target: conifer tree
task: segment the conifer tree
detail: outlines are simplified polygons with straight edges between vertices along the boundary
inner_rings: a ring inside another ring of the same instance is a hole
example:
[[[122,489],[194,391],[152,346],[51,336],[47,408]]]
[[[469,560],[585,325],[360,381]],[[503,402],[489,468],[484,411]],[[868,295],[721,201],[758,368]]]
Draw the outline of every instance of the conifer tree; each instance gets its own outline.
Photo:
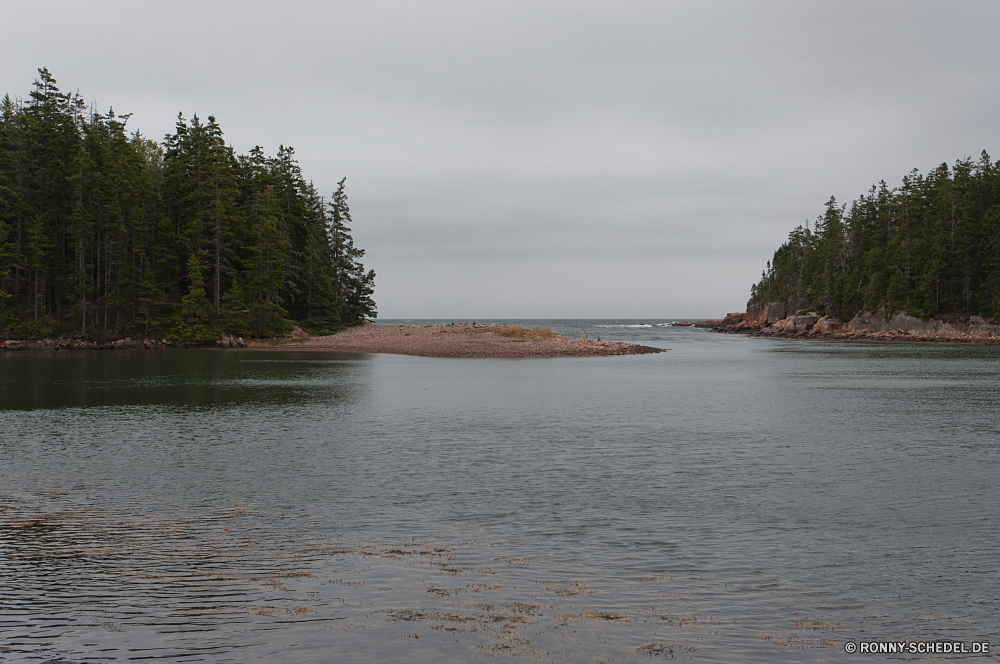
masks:
[[[904,311],[916,317],[944,316],[961,318],[976,315],[1000,320],[1000,162],[993,163],[984,151],[978,160],[960,159],[952,167],[942,164],[925,175],[914,169],[902,179],[901,187],[890,189],[883,180],[848,206],[838,206],[832,197],[824,214],[817,219],[815,234],[800,226],[775,253],[760,281],[751,288],[751,302],[768,302],[803,297],[810,309],[847,319],[862,310],[891,312]]]
[[[366,274],[361,259],[366,254],[363,249],[355,247],[349,225],[352,221],[347,198],[344,178],[340,181],[329,205],[329,219],[328,226],[335,273],[335,287],[338,304],[342,312],[342,322],[346,325],[358,325],[367,318],[375,318],[377,314],[376,306],[371,297],[374,291],[375,271],[369,270]]]
[[[210,318],[212,311],[212,305],[206,294],[202,272],[202,262],[198,252],[192,252],[188,267],[188,273],[191,279],[191,285],[187,294],[181,298],[180,319],[175,327],[173,336],[178,339],[207,340],[218,337],[212,327]]]
[[[42,68],[27,101],[7,95],[0,99],[0,336],[167,334],[175,338],[211,339],[226,331],[270,335],[290,328],[289,316],[314,331],[333,331],[364,320],[376,311],[370,297],[375,273],[364,273],[346,222],[331,234],[325,202],[304,178],[292,148],[283,146],[270,158],[258,147],[243,156],[234,155],[213,115],[203,123],[196,114],[189,122],[179,113],[174,132],[160,144],[125,130],[130,116],[88,108],[78,95],[63,94],[49,71]],[[339,209],[349,218],[342,182]]]
[[[281,305],[281,292],[285,275],[286,243],[279,226],[279,216],[272,186],[267,186],[264,191],[256,194],[249,225],[251,257],[247,274],[247,286],[253,297],[253,310],[257,334],[265,334],[283,330],[287,327],[284,323],[285,310]]]

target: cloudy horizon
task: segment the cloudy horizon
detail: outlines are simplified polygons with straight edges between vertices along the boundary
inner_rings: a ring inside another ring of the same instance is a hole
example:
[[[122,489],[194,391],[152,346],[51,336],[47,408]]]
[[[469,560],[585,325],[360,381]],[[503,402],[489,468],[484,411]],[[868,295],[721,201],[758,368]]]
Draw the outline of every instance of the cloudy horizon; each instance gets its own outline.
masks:
[[[845,204],[882,179],[894,187],[914,166],[922,171],[985,151],[1000,159],[996,113],[1000,77],[992,49],[1000,5],[984,1],[951,3],[775,2],[538,2],[192,3],[150,6],[113,2],[40,2],[6,8],[10,33],[0,71],[4,92],[26,98],[39,66],[49,68],[63,91],[77,91],[100,109],[133,114],[128,126],[158,140],[173,129],[177,114],[215,116],[238,153],[259,144],[271,155],[281,144],[294,146],[304,173],[326,195],[346,175],[357,244],[367,250],[365,266],[375,269],[379,318],[637,318],[714,317],[742,309],[765,263],[794,226],[819,215],[831,194]]]

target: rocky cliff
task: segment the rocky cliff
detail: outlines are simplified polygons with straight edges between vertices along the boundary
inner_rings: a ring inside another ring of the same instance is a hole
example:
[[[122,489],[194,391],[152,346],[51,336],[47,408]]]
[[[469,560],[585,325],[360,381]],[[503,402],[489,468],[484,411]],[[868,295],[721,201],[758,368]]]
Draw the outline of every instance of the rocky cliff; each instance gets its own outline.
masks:
[[[745,320],[748,324],[765,327],[794,315],[807,305],[803,297],[782,302],[776,302],[761,304],[748,303]]]

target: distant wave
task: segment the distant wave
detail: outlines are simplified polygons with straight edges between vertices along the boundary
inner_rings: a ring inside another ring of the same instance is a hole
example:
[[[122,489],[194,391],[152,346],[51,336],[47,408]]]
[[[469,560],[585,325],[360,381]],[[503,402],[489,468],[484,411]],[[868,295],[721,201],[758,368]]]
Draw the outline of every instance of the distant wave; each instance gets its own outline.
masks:
[[[672,323],[662,323],[648,324],[642,323],[644,324],[621,324],[601,325],[597,325],[594,327],[603,328],[659,328],[672,326]]]

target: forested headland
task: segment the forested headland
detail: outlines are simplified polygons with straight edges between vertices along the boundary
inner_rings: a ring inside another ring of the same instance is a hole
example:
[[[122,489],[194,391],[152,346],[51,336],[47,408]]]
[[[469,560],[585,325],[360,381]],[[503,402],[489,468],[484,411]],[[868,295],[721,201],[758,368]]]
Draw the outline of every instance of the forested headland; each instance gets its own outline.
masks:
[[[1000,318],[1000,162],[992,163],[984,150],[979,160],[962,159],[950,167],[944,163],[924,176],[915,169],[893,189],[883,181],[849,205],[841,205],[832,197],[826,204],[826,211],[813,222],[795,228],[767,265],[759,283],[751,287],[751,304],[804,299],[809,310],[845,321],[862,311],[904,312],[913,317],[961,320],[973,315],[995,320]]]
[[[226,333],[243,336],[271,336],[290,330],[294,323],[313,333],[331,332],[375,318],[374,271],[363,269],[364,251],[354,245],[344,179],[328,200],[305,180],[292,148],[281,147],[270,157],[259,146],[240,156],[225,141],[216,117],[186,119],[179,113],[175,130],[159,143],[125,127],[130,116],[96,112],[79,94],[61,93],[53,76],[42,68],[27,99],[4,97],[0,109],[0,338],[24,338],[61,335],[94,338],[152,335],[181,340],[212,340]]]

